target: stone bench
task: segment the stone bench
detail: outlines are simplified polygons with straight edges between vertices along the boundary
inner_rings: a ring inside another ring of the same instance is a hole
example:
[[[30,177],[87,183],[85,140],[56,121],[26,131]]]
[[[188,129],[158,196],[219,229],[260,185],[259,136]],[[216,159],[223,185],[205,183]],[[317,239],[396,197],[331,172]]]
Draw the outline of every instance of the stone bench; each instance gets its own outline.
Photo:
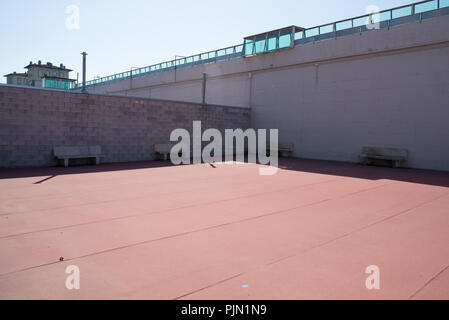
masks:
[[[362,153],[360,157],[365,165],[369,165],[373,160],[387,160],[392,162],[392,167],[401,167],[402,163],[408,161],[408,151],[405,149],[392,148],[374,147],[364,147]]]
[[[75,146],[65,146],[61,147],[54,147],[54,156],[59,160],[64,160],[64,167],[68,167],[69,163],[69,159],[93,158],[95,158],[95,164],[99,166],[101,157],[103,157],[101,149],[101,146],[81,146],[83,147]]]
[[[176,144],[172,144],[168,143],[166,144],[155,144],[154,147],[154,151],[157,159],[159,160],[163,160],[165,161],[169,159],[169,157],[172,147]]]
[[[293,152],[293,145],[279,144],[278,146],[278,150],[280,157],[285,158],[290,158]],[[271,153],[273,150],[268,147],[267,150],[267,154],[271,154]]]

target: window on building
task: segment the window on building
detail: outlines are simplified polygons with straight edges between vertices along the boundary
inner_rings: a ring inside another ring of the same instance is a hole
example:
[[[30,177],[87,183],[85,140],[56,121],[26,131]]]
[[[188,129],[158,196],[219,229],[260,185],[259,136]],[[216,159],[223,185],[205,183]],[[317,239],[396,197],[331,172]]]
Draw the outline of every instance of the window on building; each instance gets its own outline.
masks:
[[[255,48],[255,52],[256,54],[261,53],[265,51],[266,35],[264,35],[256,37]]]
[[[279,42],[279,49],[290,47],[292,45],[291,42],[291,38],[292,30],[290,29],[286,30],[282,30],[280,33]]]
[[[280,49],[289,48],[294,46],[294,42],[295,38],[293,35],[304,30],[305,29],[296,26],[292,26],[286,28],[275,30],[265,33],[257,35],[244,38],[243,49],[243,55],[247,56],[267,52],[271,52]]]

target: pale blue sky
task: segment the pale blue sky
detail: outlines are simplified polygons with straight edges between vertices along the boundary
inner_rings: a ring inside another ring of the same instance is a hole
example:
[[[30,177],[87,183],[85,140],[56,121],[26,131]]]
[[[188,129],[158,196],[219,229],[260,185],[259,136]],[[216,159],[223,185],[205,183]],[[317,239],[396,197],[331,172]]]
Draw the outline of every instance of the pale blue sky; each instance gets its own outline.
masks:
[[[104,76],[129,70],[131,66],[141,67],[173,59],[175,55],[185,56],[225,47],[241,43],[244,36],[263,32],[290,25],[309,27],[365,14],[365,9],[370,5],[375,5],[384,10],[418,1],[402,0],[229,0],[224,1],[204,0],[183,1],[173,0],[164,1],[144,0],[0,0],[0,36],[2,47],[0,54],[0,76],[14,71],[24,72],[23,68],[31,61],[51,62],[57,64],[63,63],[72,70],[71,78],[76,78],[76,72],[81,73],[81,51],[88,51],[88,81],[96,76]],[[66,29],[66,8],[70,5],[77,5],[80,10],[80,30],[70,30]],[[2,77],[0,82],[6,82],[6,78]]]

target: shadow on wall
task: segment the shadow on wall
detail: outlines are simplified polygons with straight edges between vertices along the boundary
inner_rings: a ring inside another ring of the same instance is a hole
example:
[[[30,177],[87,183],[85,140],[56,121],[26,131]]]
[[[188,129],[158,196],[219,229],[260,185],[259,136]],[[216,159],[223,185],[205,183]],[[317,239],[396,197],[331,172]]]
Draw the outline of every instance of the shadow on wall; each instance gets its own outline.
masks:
[[[283,170],[288,170],[311,173],[354,178],[359,179],[378,180],[383,179],[438,186],[449,188],[449,172],[413,169],[397,169],[386,167],[382,167],[364,166],[359,164],[340,162],[291,158],[281,158],[279,161],[279,168]],[[33,177],[40,177],[32,183],[37,184],[50,183],[53,178],[60,175],[81,174],[108,172],[127,170],[132,170],[149,169],[175,166],[169,161],[145,161],[143,162],[132,162],[126,163],[104,164],[98,166],[58,167],[32,168],[6,169],[0,169],[0,179],[28,178]],[[216,167],[212,164],[211,169]]]

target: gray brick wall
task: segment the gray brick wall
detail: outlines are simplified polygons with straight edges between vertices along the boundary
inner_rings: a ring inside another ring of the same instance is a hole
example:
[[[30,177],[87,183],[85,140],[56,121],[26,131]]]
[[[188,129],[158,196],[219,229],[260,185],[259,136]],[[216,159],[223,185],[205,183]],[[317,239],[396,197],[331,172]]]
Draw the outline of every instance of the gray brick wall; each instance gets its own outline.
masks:
[[[154,143],[165,143],[169,141],[171,131],[177,128],[184,128],[191,131],[192,121],[201,120],[203,129],[212,128],[222,129],[229,128],[249,128],[250,109],[221,106],[203,106],[199,104],[155,100],[151,99],[85,94],[68,92],[8,86],[1,85],[0,90],[0,167],[24,167],[57,165],[53,155],[53,146],[69,146],[102,145],[105,163],[149,160],[154,159],[153,148]]]

